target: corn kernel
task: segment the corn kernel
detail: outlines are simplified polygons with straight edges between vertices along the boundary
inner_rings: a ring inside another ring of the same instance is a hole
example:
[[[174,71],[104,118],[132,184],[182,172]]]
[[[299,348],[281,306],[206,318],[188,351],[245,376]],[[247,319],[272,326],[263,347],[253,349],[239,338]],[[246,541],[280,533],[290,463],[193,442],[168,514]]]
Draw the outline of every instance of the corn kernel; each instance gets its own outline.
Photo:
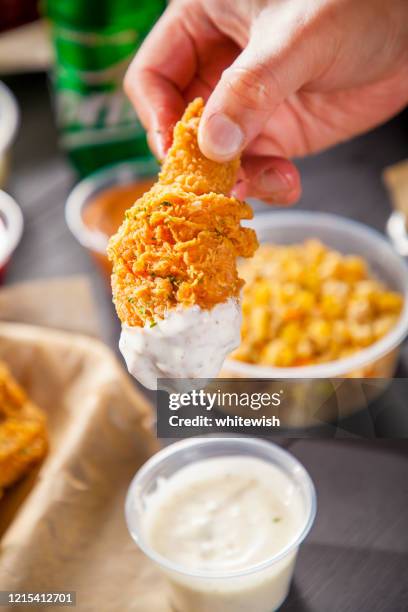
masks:
[[[295,355],[293,350],[286,346],[284,342],[278,339],[272,341],[267,344],[264,350],[261,355],[261,363],[267,365],[278,367],[286,367],[290,366],[293,362]]]
[[[337,319],[343,314],[344,308],[343,304],[343,300],[339,300],[336,296],[332,295],[324,295],[321,300],[320,307],[321,314],[325,317],[332,319]]]
[[[285,324],[281,329],[279,335],[282,340],[286,343],[291,346],[295,345],[298,341],[301,335],[301,328],[299,323],[295,322],[290,322]]]
[[[396,317],[392,315],[384,315],[379,318],[373,323],[373,333],[376,339],[379,339],[388,333],[396,323]]]
[[[266,281],[258,281],[254,289],[254,300],[255,304],[260,306],[263,305],[267,305],[269,302],[271,294],[270,284]]]
[[[317,263],[323,258],[326,252],[326,247],[318,240],[314,239],[310,239],[305,241],[304,246],[305,256],[307,260],[312,262]]]
[[[344,258],[342,264],[342,277],[347,280],[354,282],[362,279],[366,276],[367,272],[367,267],[365,262],[362,258],[357,256],[350,255],[345,257]]]
[[[334,321],[332,331],[332,337],[334,342],[339,345],[345,345],[350,339],[350,335],[348,330],[348,326],[346,324],[343,320]]]
[[[353,342],[360,347],[364,347],[370,345],[373,341],[373,331],[371,323],[351,323],[349,327],[350,336]]]
[[[382,293],[377,293],[375,297],[374,302],[377,308],[382,312],[390,312],[397,313],[401,310],[403,301],[402,296],[394,292],[386,291]]]
[[[251,362],[252,360],[252,349],[250,345],[243,342],[241,344],[230,356],[233,359],[246,362]]]
[[[319,267],[319,275],[321,279],[336,278],[342,270],[342,259],[340,254],[333,251],[329,251],[323,259]]]
[[[309,338],[302,338],[298,343],[296,349],[297,357],[301,360],[307,360],[311,358],[313,354],[314,350],[313,344]]]
[[[349,287],[346,282],[334,279],[328,279],[322,283],[321,292],[323,296],[327,295],[336,297],[337,300],[344,302],[347,298],[349,291]]]
[[[353,297],[349,302],[347,308],[347,318],[352,321],[360,322],[361,323],[366,321],[370,319],[372,314],[372,308],[370,302],[367,298],[361,297]]]
[[[303,268],[302,264],[298,261],[294,259],[286,262],[285,269],[285,273],[288,280],[295,282],[300,282],[303,272]]]
[[[309,336],[318,349],[321,350],[325,349],[329,345],[332,330],[332,326],[330,325],[328,321],[322,319],[318,320],[312,320],[309,324],[307,330]]]
[[[376,294],[379,291],[380,287],[378,282],[373,280],[359,280],[354,285],[354,294],[359,297],[364,297],[371,300]]]
[[[255,341],[260,341],[264,339],[268,332],[269,314],[267,310],[263,308],[259,307],[255,307],[252,311],[250,316],[251,324],[250,323],[251,334]]]

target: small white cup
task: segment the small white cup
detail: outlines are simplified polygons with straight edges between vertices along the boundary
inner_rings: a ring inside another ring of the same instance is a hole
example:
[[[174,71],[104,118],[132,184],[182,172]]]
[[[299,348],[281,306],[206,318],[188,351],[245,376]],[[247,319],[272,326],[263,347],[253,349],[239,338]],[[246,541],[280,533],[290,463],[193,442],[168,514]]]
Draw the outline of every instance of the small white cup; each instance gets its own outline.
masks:
[[[277,445],[260,439],[227,437],[218,438],[209,437],[184,440],[167,447],[148,460],[135,476],[129,488],[126,503],[126,519],[131,536],[148,557],[154,561],[164,574],[170,587],[169,594],[172,609],[179,612],[272,612],[280,607],[287,596],[292,578],[298,549],[310,530],[316,514],[316,493],[312,482],[307,472],[297,459]],[[168,479],[181,469],[196,462],[211,458],[219,458],[228,456],[253,457],[270,463],[284,473],[293,483],[301,495],[305,509],[303,522],[293,540],[281,551],[263,562],[245,569],[225,573],[193,570],[179,566],[165,558],[152,549],[143,530],[144,516],[147,511],[149,497],[156,491],[160,481]]]

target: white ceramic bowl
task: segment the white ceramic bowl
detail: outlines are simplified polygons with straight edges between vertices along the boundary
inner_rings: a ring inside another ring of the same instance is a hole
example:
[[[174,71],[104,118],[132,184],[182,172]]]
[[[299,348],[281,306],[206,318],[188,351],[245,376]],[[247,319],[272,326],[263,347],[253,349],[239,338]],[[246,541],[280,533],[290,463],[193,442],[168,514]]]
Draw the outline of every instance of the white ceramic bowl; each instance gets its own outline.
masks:
[[[107,224],[102,222],[107,212],[101,207],[97,216],[100,221],[93,227],[89,226],[86,221],[87,214],[98,196],[107,190],[129,186],[138,183],[142,191],[137,192],[133,201],[128,201],[129,195],[121,202],[128,206],[133,205],[134,200],[150,187],[154,177],[157,173],[158,167],[155,161],[150,159],[136,159],[110,165],[100,169],[79,182],[73,189],[66,202],[65,215],[68,227],[79,243],[86,248],[101,271],[106,280],[110,281],[112,268],[106,253],[107,246],[110,235],[106,232]],[[112,233],[116,230],[122,219],[119,220],[116,227],[111,227]],[[124,207],[119,205],[119,209]]]
[[[67,200],[65,210],[65,216],[68,227],[79,243],[86,248],[105,257],[109,236],[103,233],[89,229],[84,221],[84,212],[88,204],[98,194],[111,187],[131,184],[136,181],[154,176],[157,172],[158,167],[155,161],[150,159],[136,159],[109,165],[98,170],[79,182],[73,189]]]
[[[0,190],[0,277],[19,242],[21,238],[23,230],[23,216],[20,208],[13,198],[5,192]]]
[[[17,103],[14,97],[8,88],[0,80],[0,188],[4,186],[7,178],[9,165],[10,149],[16,135],[19,123],[19,115]]]

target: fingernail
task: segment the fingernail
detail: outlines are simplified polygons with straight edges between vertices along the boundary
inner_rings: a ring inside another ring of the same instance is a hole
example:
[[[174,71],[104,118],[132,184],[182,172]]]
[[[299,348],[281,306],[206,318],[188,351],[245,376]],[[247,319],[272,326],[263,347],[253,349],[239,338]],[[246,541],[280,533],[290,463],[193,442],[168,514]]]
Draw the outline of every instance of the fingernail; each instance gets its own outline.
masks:
[[[244,142],[244,136],[240,127],[226,115],[221,113],[218,113],[211,116],[205,126],[205,131],[202,135],[202,143],[205,149],[204,153],[222,159],[229,159],[234,157],[239,154],[241,148]]]
[[[293,181],[291,173],[285,173],[275,169],[268,169],[262,173],[259,179],[258,185],[261,190],[266,193],[284,193],[293,190]]]
[[[161,132],[156,130],[148,131],[147,138],[149,146],[157,158],[159,160],[163,160],[166,154],[163,142],[163,138]]]
[[[231,191],[231,196],[234,197],[239,200],[244,200],[246,196],[247,192],[247,185],[245,181],[243,180],[239,180],[235,185]]]
[[[301,190],[297,188],[291,190],[283,192],[278,192],[268,195],[259,195],[258,198],[267,203],[280,206],[290,206],[300,200],[301,194]]]

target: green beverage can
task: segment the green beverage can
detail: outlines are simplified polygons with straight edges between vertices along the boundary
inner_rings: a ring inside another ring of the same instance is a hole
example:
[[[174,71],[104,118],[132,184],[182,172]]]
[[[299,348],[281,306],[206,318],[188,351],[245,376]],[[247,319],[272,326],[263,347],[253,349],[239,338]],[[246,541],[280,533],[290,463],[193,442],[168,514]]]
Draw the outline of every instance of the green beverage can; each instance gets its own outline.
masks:
[[[98,168],[124,159],[145,157],[150,155],[144,130],[132,106],[123,91],[123,78],[129,64],[142,41],[166,7],[166,0],[45,0],[44,9],[50,21],[55,53],[55,68],[53,77],[56,100],[56,113],[62,147],[81,176],[86,175]]]

